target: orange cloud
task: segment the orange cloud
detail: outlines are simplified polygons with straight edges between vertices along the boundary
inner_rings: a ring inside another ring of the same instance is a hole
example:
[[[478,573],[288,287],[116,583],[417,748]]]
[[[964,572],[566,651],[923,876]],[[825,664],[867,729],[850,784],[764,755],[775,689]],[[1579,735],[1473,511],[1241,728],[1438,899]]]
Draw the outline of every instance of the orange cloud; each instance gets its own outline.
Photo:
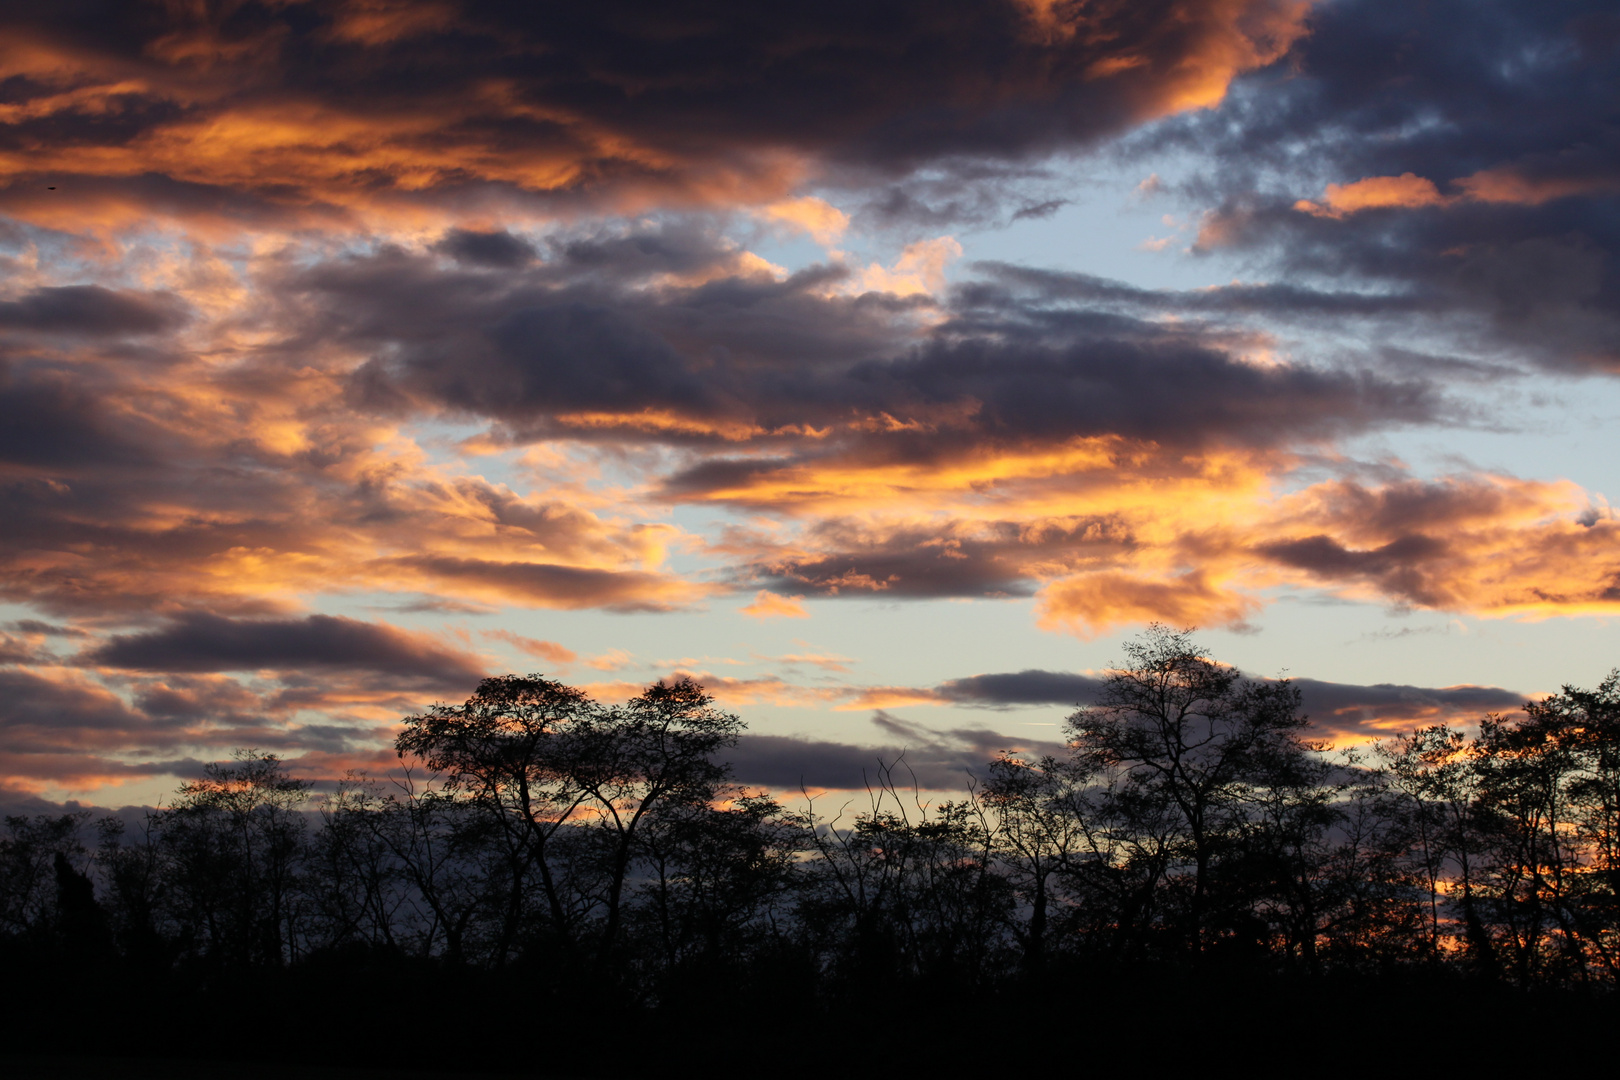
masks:
[[[882,709],[924,705],[942,705],[953,704],[952,700],[930,688],[890,687],[851,688],[852,698],[834,707],[839,711],[864,711],[870,709]]]
[[[1480,202],[1537,205],[1556,199],[1579,195],[1611,192],[1620,187],[1620,179],[1614,176],[1592,175],[1537,176],[1511,166],[1478,171],[1453,182],[1468,198]]]
[[[772,203],[761,208],[756,213],[763,219],[780,223],[802,231],[812,237],[817,243],[830,246],[840,239],[849,226],[849,219],[847,214],[820,198],[806,196]]]
[[[1527,481],[1504,477],[1479,476],[1426,483],[1414,481],[1375,489],[1347,483],[1317,485],[1282,501],[1271,539],[1260,546],[1269,558],[1348,598],[1388,602],[1495,617],[1546,618],[1556,616],[1620,613],[1620,524],[1611,515],[1593,512],[1583,492],[1573,484]]]
[[[40,603],[173,610],[206,601],[217,610],[273,612],[296,608],[300,594],[364,588],[424,592],[446,599],[568,607],[666,608],[694,602],[718,590],[660,571],[667,547],[682,535],[669,525],[601,517],[574,498],[548,500],[425,464],[414,442],[327,407],[306,408],[300,398],[327,380],[293,380],[277,387],[232,388],[184,367],[165,372],[174,383],[132,388],[108,421],[107,451],[130,462],[116,490],[85,482],[95,466],[22,468],[15,481],[56,495],[30,506],[30,523],[0,540],[0,589],[12,597]],[[195,478],[229,456],[238,462],[231,486],[198,485]],[[142,444],[163,444],[167,463],[141,466]]]
[[[1449,205],[1453,200],[1441,195],[1432,181],[1408,172],[1398,176],[1370,177],[1347,184],[1328,184],[1321,203],[1304,200],[1296,202],[1294,209],[1321,217],[1339,218],[1365,209],[1394,207],[1411,208]]]
[[[1396,207],[1400,208],[1447,207],[1467,202],[1537,205],[1555,199],[1615,190],[1620,184],[1614,177],[1601,175],[1535,176],[1511,165],[1479,171],[1451,182],[1460,194],[1444,195],[1434,182],[1409,172],[1396,176],[1370,177],[1347,184],[1327,184],[1322,201],[1298,200],[1293,209],[1316,216],[1336,219],[1368,209]]]
[[[760,619],[781,617],[790,618],[808,618],[809,614],[800,603],[802,596],[783,597],[767,590],[759,590],[753,602],[739,609],[741,613]]]
[[[946,266],[963,254],[962,245],[950,235],[921,241],[907,245],[891,267],[886,268],[876,263],[871,264],[854,278],[845,290],[852,293],[869,292],[883,292],[901,296],[938,295],[944,291]]]
[[[1149,83],[1141,89],[1137,106],[1141,120],[1219,104],[1236,75],[1273,63],[1307,32],[1308,0],[1274,0],[1254,4],[1243,0],[1220,0],[1212,4],[1178,8],[1174,18],[1157,17],[1156,34],[1188,33],[1197,44],[1166,65],[1152,46],[1102,51],[1085,69],[1089,79]],[[1121,27],[1146,11],[1128,3],[1079,3],[1074,0],[1014,0],[1024,12],[1030,38],[1051,45],[1116,41]]]
[[[441,31],[452,25],[459,15],[454,5],[430,0],[346,0],[336,9],[329,33],[334,40],[354,42],[364,45],[380,45],[403,39]]]
[[[559,665],[569,665],[577,660],[577,654],[563,646],[553,642],[525,637],[510,631],[497,629],[479,632],[485,637],[504,641],[528,655]]]
[[[843,687],[807,687],[791,683],[775,676],[746,678],[718,675],[708,671],[691,671],[676,669],[665,678],[690,678],[700,683],[724,706],[735,707],[757,704],[768,704],[783,707],[819,707],[847,696],[852,691]],[[618,680],[585,684],[580,688],[601,701],[623,700],[641,693],[647,684]]]
[[[848,672],[848,665],[855,662],[853,658],[836,654],[818,653],[802,653],[798,654],[787,654],[773,658],[779,663],[798,665],[803,664],[813,665],[832,672]]]
[[[0,546],[0,585],[9,597],[59,610],[164,612],[202,606],[221,613],[268,615],[298,610],[313,596],[362,590],[425,594],[433,603],[662,610],[699,603],[728,587],[667,569],[667,552],[678,547],[760,576],[762,587],[743,611],[753,617],[807,617],[803,595],[879,591],[896,597],[1038,595],[1043,625],[1088,635],[1141,620],[1228,624],[1252,616],[1265,589],[1297,583],[1368,601],[1525,616],[1613,610],[1607,518],[1581,525],[1584,496],[1574,488],[1501,480],[1455,482],[1419,499],[1397,484],[1377,497],[1449,510],[1431,527],[1368,532],[1370,491],[1321,484],[1281,497],[1275,487],[1293,465],[1289,452],[1210,445],[1194,450],[1112,435],[989,441],[978,404],[958,401],[904,413],[857,413],[834,428],[777,428],[767,437],[800,452],[714,473],[715,480],[665,492],[663,501],[718,502],[768,509],[785,520],[771,533],[735,529],[713,544],[651,519],[642,492],[570,480],[568,454],[550,459],[554,487],[524,492],[431,460],[408,428],[342,406],[351,355],[311,345],[295,374],[255,375],[251,364],[218,365],[215,356],[255,357],[232,319],[205,317],[188,326],[177,361],[160,370],[109,366],[124,390],[52,426],[78,432],[72,454],[100,444],[122,471],[116,488],[95,485],[96,464],[15,465],[13,479],[32,493]],[[938,451],[895,457],[883,439],[939,438]],[[230,461],[231,485],[201,482]],[[492,444],[480,453],[522,455]],[[666,422],[670,440],[687,432]]]
[[[610,649],[606,653],[593,657],[586,661],[587,665],[594,669],[602,671],[617,671],[632,665],[634,658],[633,654],[623,649]]]
[[[1309,0],[1278,0],[1262,5],[1251,6],[1238,0],[1215,6],[1211,13],[1220,28],[1204,42],[1204,47],[1183,58],[1175,67],[1154,115],[1164,115],[1194,109],[1211,108],[1221,102],[1235,76],[1270,64],[1285,55],[1295,42],[1307,34],[1306,19],[1311,5]],[[1123,57],[1102,62],[1101,68],[1113,64],[1123,68],[1131,59]]]
[[[1101,635],[1120,626],[1160,621],[1183,626],[1238,626],[1262,607],[1256,598],[1212,583],[1204,571],[1194,571],[1158,580],[1134,574],[1101,572],[1062,579],[1047,586],[1039,596],[1038,621],[1043,628],[1067,630],[1085,638]]]
[[[897,597],[1020,595],[1035,592],[1040,626],[1090,637],[1151,620],[1183,625],[1240,625],[1264,608],[1266,591],[1282,587],[1318,589],[1359,602],[1421,607],[1495,618],[1620,613],[1620,557],[1613,515],[1593,509],[1576,487],[1486,476],[1392,483],[1381,488],[1329,481],[1280,495],[1272,489],[1279,476],[1258,457],[1223,473],[1206,461],[1198,479],[1155,476],[1147,469],[1086,483],[1084,473],[1053,479],[1052,486],[1010,487],[1003,499],[955,500],[931,485],[909,490],[895,485],[861,510],[838,518],[819,518],[796,534],[733,535],[727,554],[751,561],[765,579],[833,596],[876,589]]]

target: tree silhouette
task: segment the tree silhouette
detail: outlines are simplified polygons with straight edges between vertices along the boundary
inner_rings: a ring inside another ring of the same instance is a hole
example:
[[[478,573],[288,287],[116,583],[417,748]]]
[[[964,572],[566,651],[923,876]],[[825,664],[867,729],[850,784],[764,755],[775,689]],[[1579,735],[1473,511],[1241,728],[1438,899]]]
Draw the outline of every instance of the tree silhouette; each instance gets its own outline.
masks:
[[[212,961],[277,965],[296,958],[299,940],[295,924],[302,895],[298,878],[307,823],[299,811],[308,799],[310,783],[290,776],[278,756],[246,748],[234,754],[234,764],[208,764],[201,779],[182,785],[174,805],[160,816],[159,831],[172,868],[169,879],[176,895],[172,901],[187,909],[182,921],[189,929],[206,934],[206,954]]]
[[[899,759],[879,762],[862,809],[823,817],[808,792],[802,810],[730,782],[725,759],[743,725],[693,681],[658,683],[616,707],[540,675],[487,678],[466,701],[405,718],[395,776],[312,786],[273,755],[244,749],[181,787],[171,808],[97,823],[99,847],[86,847],[87,813],[7,818],[0,840],[0,959],[8,971],[0,1024],[55,1030],[74,982],[137,981],[159,1005],[127,1004],[96,1028],[137,1043],[176,1018],[223,1041],[249,1015],[330,1047],[355,1046],[354,1030],[413,1025],[398,1055],[440,1054],[474,1069],[509,1065],[494,1041],[460,1036],[516,1009],[550,1020],[546,1062],[585,1073],[601,1067],[600,1048],[686,1046],[699,1037],[775,1049],[788,1011],[817,1035],[801,1063],[826,1069],[916,1031],[957,1048],[970,1026],[942,1018],[970,1014],[991,1027],[1087,1020],[1125,1045],[1163,1036],[1154,1017],[1185,1011],[1198,1038],[1227,1038],[1233,1025],[1352,1014],[1364,1002],[1447,1000],[1481,1015],[1518,1014],[1567,1025],[1613,1003],[1620,949],[1620,673],[1591,691],[1567,687],[1511,716],[1484,716],[1475,728],[1427,726],[1358,754],[1311,742],[1294,685],[1249,679],[1205,654],[1187,633],[1154,626],[1068,722],[1069,752],[1033,760],[1003,753],[958,798],[934,803]],[[312,1024],[309,984],[354,989]]]
[[[583,817],[581,808],[591,797],[577,776],[576,761],[584,750],[577,732],[603,708],[582,692],[538,675],[510,676],[485,679],[463,706],[437,705],[425,713],[406,718],[395,746],[402,758],[415,757],[443,778],[443,791],[469,800],[500,845],[507,878],[497,957],[503,964],[514,946],[522,924],[524,899],[530,874],[538,873],[548,914],[550,934],[566,945],[582,915],[581,904],[565,890],[567,883],[559,871],[557,849],[566,846],[565,828]]]
[[[1267,775],[1288,767],[1316,748],[1302,738],[1307,721],[1300,713],[1300,692],[1286,681],[1263,683],[1245,679],[1237,670],[1214,662],[1191,641],[1190,631],[1176,632],[1155,623],[1140,640],[1125,645],[1128,663],[1106,677],[1095,705],[1079,708],[1066,722],[1076,766],[1091,774],[1119,770],[1121,787],[1115,796],[1149,811],[1171,811],[1176,819],[1180,854],[1192,871],[1184,934],[1193,953],[1203,950],[1217,858],[1250,813],[1253,789],[1266,783]]]
[[[1086,777],[1051,756],[1030,763],[1005,755],[990,763],[981,797],[995,822],[991,843],[1005,873],[1028,907],[1029,914],[1022,933],[1023,963],[1027,971],[1038,974],[1045,970],[1049,911],[1052,905],[1053,882],[1076,865],[1087,848],[1088,817],[1083,786]]]
[[[713,698],[688,679],[654,685],[622,707],[604,708],[579,691],[538,675],[486,679],[463,706],[440,705],[407,721],[395,745],[402,756],[413,756],[444,777],[444,791],[470,799],[503,842],[508,874],[507,909],[498,956],[507,956],[523,923],[523,902],[529,876],[537,873],[549,912],[551,934],[571,946],[588,911],[603,910],[594,945],[598,961],[605,962],[617,945],[623,919],[624,891],[642,824],[664,805],[701,805],[710,801],[728,772],[712,755],[734,743],[742,724],[736,716],[713,709]]]

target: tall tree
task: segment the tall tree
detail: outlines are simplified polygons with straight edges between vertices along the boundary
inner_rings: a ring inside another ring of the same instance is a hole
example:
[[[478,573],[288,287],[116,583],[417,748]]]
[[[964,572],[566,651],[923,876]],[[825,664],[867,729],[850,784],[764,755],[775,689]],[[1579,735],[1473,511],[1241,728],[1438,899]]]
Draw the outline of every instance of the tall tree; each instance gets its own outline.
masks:
[[[554,932],[567,944],[581,927],[586,911],[601,910],[595,945],[597,958],[605,962],[617,944],[622,923],[626,884],[642,825],[664,805],[708,803],[728,773],[713,757],[734,743],[742,725],[738,717],[713,708],[713,698],[688,678],[655,684],[623,706],[608,709],[575,689],[539,676],[487,678],[463,706],[440,706],[408,719],[395,745],[402,756],[416,757],[444,777],[444,790],[467,797],[484,810],[506,844],[510,877],[507,911],[498,958],[503,960],[514,944],[523,918],[526,883],[531,873],[538,875]]]
[[[203,778],[181,785],[175,804],[159,816],[158,830],[173,865],[177,901],[184,909],[183,921],[206,938],[206,952],[217,961],[278,965],[295,958],[298,943],[295,927],[299,867],[307,822],[298,812],[308,798],[309,782],[291,777],[277,755],[246,749],[235,752],[233,764],[213,763],[205,766]]]
[[[0,937],[23,939],[47,934],[58,919],[58,863],[64,859],[71,867],[83,862],[86,852],[79,833],[89,816],[85,811],[60,815],[6,816],[4,834],[0,836]]]
[[[1439,958],[1446,933],[1442,910],[1453,896],[1462,917],[1462,945],[1476,968],[1486,975],[1496,975],[1498,966],[1496,951],[1481,911],[1479,887],[1485,843],[1480,827],[1479,778],[1474,750],[1463,732],[1447,725],[1432,725],[1374,747],[1383,764],[1382,774],[1403,797],[1404,820],[1428,887],[1430,942],[1434,957]]]
[[[406,718],[395,747],[403,760],[416,759],[441,776],[444,793],[471,801],[502,843],[507,880],[502,926],[494,960],[504,964],[514,947],[523,921],[525,893],[531,874],[538,874],[552,936],[567,946],[582,914],[577,896],[571,895],[558,869],[556,849],[567,845],[564,830],[583,816],[581,808],[592,796],[580,781],[577,761],[582,749],[578,731],[601,717],[604,708],[580,691],[539,675],[485,678],[464,705],[435,705],[427,712]]]
[[[1279,769],[1279,763],[1315,749],[1302,737],[1307,721],[1300,712],[1300,692],[1287,681],[1261,682],[1244,678],[1236,669],[1217,663],[1192,641],[1190,631],[1177,632],[1155,623],[1140,639],[1125,645],[1127,662],[1107,675],[1095,705],[1079,708],[1066,722],[1075,764],[1085,773],[1118,773],[1122,797],[1173,812],[1184,862],[1191,876],[1183,936],[1195,954],[1204,947],[1218,855],[1252,809],[1251,788]]]
[[[1048,918],[1053,899],[1053,884],[1088,851],[1087,819],[1089,815],[1083,785],[1087,778],[1051,756],[1030,762],[1005,754],[990,763],[982,794],[983,804],[995,825],[990,831],[992,848],[1028,910],[1028,918],[1020,934],[1025,971],[1035,975],[1044,971],[1048,942]]]

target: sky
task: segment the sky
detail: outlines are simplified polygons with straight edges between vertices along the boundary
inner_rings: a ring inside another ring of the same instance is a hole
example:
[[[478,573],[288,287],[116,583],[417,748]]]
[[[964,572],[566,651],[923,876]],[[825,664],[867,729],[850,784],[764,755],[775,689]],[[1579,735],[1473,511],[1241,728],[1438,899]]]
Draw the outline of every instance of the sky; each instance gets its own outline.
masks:
[[[950,791],[997,751],[1057,752],[1065,720],[1149,623],[1190,628],[1212,656],[1258,677],[1295,679],[1320,735],[1342,745],[1517,708],[1527,697],[1596,683],[1620,661],[1620,460],[1620,17],[1609,3],[1344,0],[913,0],[760,4],[727,0],[549,4],[375,0],[61,0],[0,7],[0,803],[149,805],[238,746],[276,753],[307,778],[389,770],[398,720],[503,672],[543,673],[616,703],[658,678],[693,676],[750,726],[733,755],[738,781],[783,791],[858,788],[877,760],[901,753],[923,787]]]

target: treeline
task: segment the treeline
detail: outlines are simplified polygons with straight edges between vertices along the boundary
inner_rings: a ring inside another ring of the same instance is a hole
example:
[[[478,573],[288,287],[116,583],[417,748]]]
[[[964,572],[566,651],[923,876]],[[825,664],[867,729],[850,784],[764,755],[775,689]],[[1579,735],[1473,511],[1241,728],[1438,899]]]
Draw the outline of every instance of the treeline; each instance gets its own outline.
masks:
[[[982,993],[1085,972],[1383,979],[1423,973],[1523,990],[1613,991],[1620,949],[1620,681],[1527,704],[1521,716],[1482,718],[1474,735],[1441,724],[1356,753],[1334,753],[1311,741],[1297,690],[1286,681],[1253,681],[1210,659],[1185,636],[1157,627],[1131,646],[1098,699],[1068,718],[1066,758],[992,760],[955,801],[924,804],[899,761],[875,764],[871,789],[853,806],[832,795],[790,803],[733,785],[723,759],[743,729],[695,683],[656,684],[623,706],[607,707],[543,677],[488,678],[468,701],[407,718],[397,743],[403,771],[387,781],[353,777],[319,799],[272,755],[247,752],[209,770],[138,827],[76,814],[9,819],[0,850],[0,948],[11,963],[162,975],[187,986],[235,985],[254,972],[377,968],[493,975],[511,971],[553,987],[586,985],[636,1009],[675,1008],[720,986],[813,1003],[876,1001],[902,987]]]

